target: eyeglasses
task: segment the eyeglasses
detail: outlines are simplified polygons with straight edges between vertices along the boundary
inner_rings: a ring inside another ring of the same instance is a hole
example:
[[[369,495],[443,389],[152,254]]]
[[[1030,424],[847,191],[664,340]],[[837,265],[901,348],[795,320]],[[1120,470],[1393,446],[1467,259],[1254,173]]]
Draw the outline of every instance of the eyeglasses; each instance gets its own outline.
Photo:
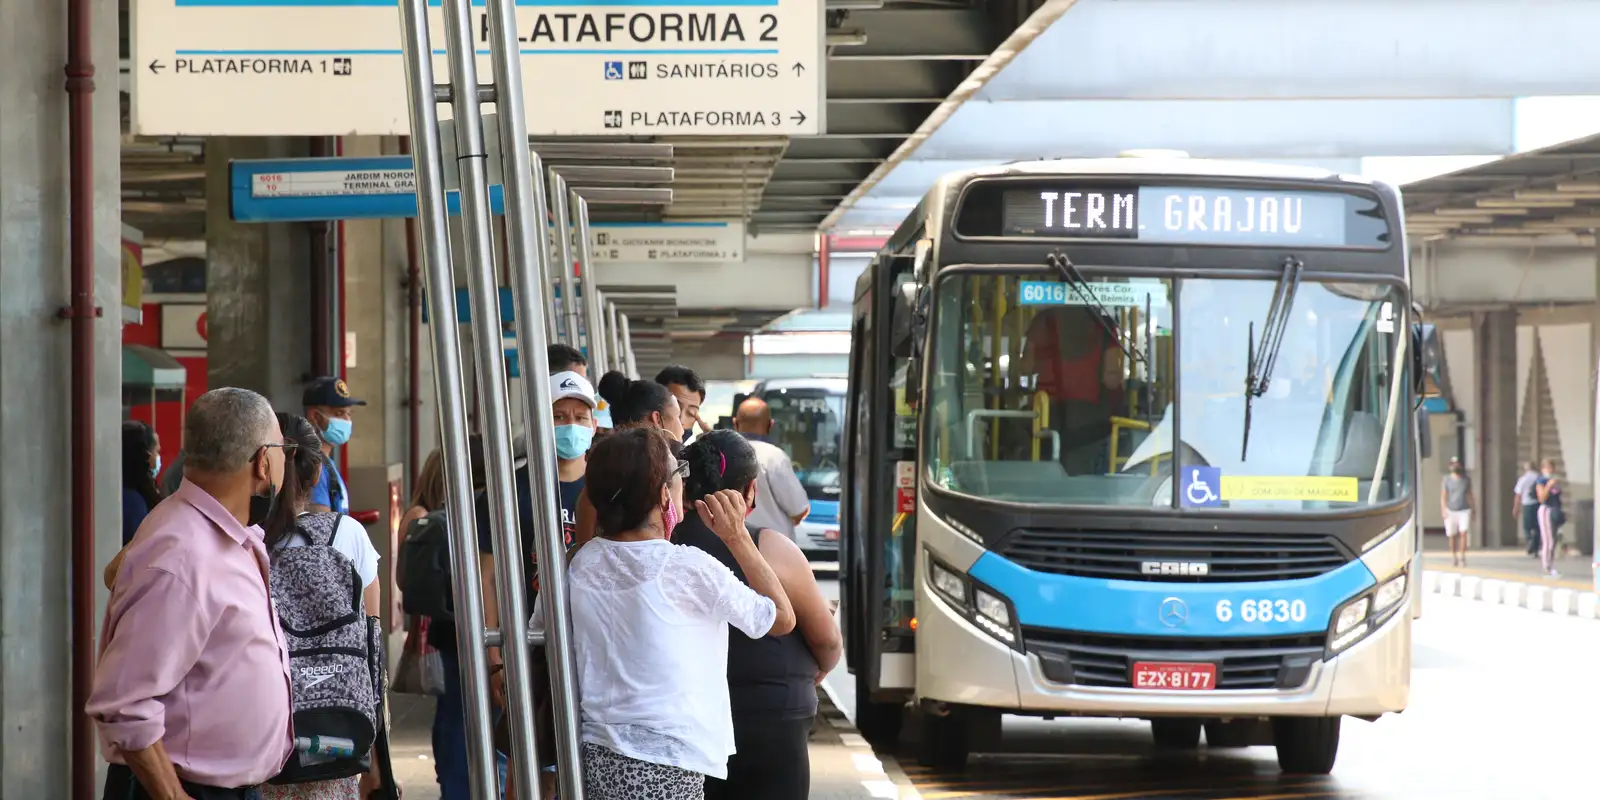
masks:
[[[689,462],[682,460],[676,460],[676,465],[673,470],[669,475],[668,482],[673,478],[686,478],[690,471],[690,466]]]
[[[283,452],[286,458],[294,455],[298,447],[298,443],[294,442],[282,442],[278,443],[266,443],[262,445],[262,449],[273,448],[280,448]]]

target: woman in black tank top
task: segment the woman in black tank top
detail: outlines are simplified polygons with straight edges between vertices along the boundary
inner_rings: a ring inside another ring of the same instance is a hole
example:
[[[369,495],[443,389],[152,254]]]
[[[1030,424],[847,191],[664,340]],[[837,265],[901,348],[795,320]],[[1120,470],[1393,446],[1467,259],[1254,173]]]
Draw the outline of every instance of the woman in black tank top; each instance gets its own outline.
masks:
[[[842,653],[841,635],[803,553],[789,538],[775,531],[751,529],[751,536],[779,578],[794,607],[797,624],[793,633],[754,640],[730,628],[727,674],[737,751],[729,760],[727,781],[706,779],[706,800],[805,800],[810,794],[808,738],[817,709],[817,683],[836,665]],[[763,499],[755,495],[759,467],[753,447],[734,431],[718,430],[701,436],[684,451],[691,470],[683,494],[694,499],[726,488],[743,492],[751,509]],[[674,530],[674,542],[702,549],[726,565],[743,582],[745,577],[726,546],[688,506],[688,517]]]

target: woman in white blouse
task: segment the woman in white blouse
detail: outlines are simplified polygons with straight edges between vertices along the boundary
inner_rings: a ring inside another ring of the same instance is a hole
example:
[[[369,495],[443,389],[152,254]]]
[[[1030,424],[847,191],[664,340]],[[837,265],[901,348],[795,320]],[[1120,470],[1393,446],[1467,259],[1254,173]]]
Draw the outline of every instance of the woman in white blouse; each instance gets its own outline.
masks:
[[[671,543],[667,536],[682,517],[681,494],[688,463],[677,460],[660,431],[639,429],[616,432],[595,446],[589,456],[585,486],[596,506],[598,535],[572,556],[568,583],[575,661],[579,677],[584,783],[588,800],[700,800],[706,775],[724,778],[734,739],[726,675],[729,624],[753,638],[789,633],[795,626],[795,615],[775,573],[762,557],[745,528],[746,504],[739,492],[726,491],[695,500],[697,510],[729,548],[750,582],[746,586],[725,566],[702,550]]]

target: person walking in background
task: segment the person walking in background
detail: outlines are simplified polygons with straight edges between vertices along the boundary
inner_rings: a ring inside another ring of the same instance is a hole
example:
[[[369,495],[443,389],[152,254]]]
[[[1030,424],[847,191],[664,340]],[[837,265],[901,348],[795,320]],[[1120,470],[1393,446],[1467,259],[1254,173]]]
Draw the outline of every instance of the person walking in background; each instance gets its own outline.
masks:
[[[774,530],[794,540],[797,525],[810,514],[810,501],[803,486],[794,472],[792,459],[783,449],[772,443],[769,438],[773,425],[770,407],[760,397],[749,397],[737,408],[734,429],[752,444],[760,467],[756,495],[764,501],[758,504],[749,521],[760,528]]]
[[[1564,490],[1563,482],[1556,476],[1556,465],[1553,459],[1543,459],[1541,466],[1541,475],[1535,487],[1540,504],[1538,512],[1541,537],[1541,568],[1545,575],[1552,578],[1561,577],[1554,567],[1559,530],[1565,519],[1562,501]]]
[[[1453,566],[1466,566],[1469,532],[1474,504],[1470,478],[1466,476],[1464,467],[1459,458],[1453,458],[1449,461],[1449,471],[1443,480],[1441,490],[1442,512],[1446,534],[1450,544]]]
[[[348,491],[332,456],[335,448],[347,444],[353,432],[351,413],[353,407],[366,405],[365,401],[352,398],[344,381],[333,377],[322,377],[312,382],[305,391],[302,398],[306,417],[316,428],[322,443],[325,466],[310,499],[312,511],[335,511],[345,515],[349,513]]]
[[[746,524],[758,550],[775,571],[795,611],[796,629],[791,634],[753,639],[737,631],[729,630],[727,671],[736,749],[729,759],[727,780],[710,777],[706,782],[707,800],[807,800],[810,790],[808,739],[817,710],[817,684],[836,666],[842,654],[842,637],[804,553],[786,535]],[[753,510],[765,502],[758,489],[759,464],[753,446],[734,431],[720,430],[699,436],[684,452],[691,469],[684,488],[690,497],[713,495],[728,489],[740,493]],[[674,532],[675,541],[706,551],[745,582],[745,576],[729,548],[693,509]]]
[[[100,654],[85,712],[96,721],[108,769],[104,794],[105,799],[173,798],[257,800],[259,784],[279,773],[292,750],[290,683],[287,650],[269,597],[269,557],[260,525],[269,518],[284,480],[285,462],[293,446],[285,441],[268,400],[249,390],[225,387],[202,394],[187,413],[185,475],[178,491],[151,512],[121,559],[104,620]]]
[[[122,542],[125,547],[132,539],[148,513],[161,501],[162,493],[157,489],[156,478],[160,473],[161,465],[158,436],[148,424],[136,420],[126,420],[122,427],[122,505],[123,511]]]
[[[1532,460],[1523,462],[1524,472],[1514,486],[1513,490],[1519,502],[1514,506],[1520,529],[1524,536],[1528,555],[1537,557],[1540,548],[1541,538],[1538,516],[1538,511],[1540,504],[1536,489],[1540,476],[1537,466]]]

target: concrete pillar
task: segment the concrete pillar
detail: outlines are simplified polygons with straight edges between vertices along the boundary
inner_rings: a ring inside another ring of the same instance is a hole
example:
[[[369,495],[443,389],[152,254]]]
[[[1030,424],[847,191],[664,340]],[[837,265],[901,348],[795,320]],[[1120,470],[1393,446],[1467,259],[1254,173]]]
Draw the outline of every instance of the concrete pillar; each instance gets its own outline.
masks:
[[[68,116],[64,71],[67,35],[65,4],[53,0],[8,0],[0,3],[0,179],[0,377],[0,438],[12,463],[0,472],[0,661],[0,798],[63,798],[70,777],[69,460],[69,328],[56,314],[68,301]],[[105,310],[94,326],[96,562],[105,564],[120,545],[120,197],[117,5],[113,0],[92,0],[91,18],[97,90],[92,99],[95,214],[94,302]],[[102,589],[93,600],[102,609],[107,597]]]
[[[349,465],[374,466],[402,461],[406,454],[407,417],[405,403],[407,397],[406,298],[404,282],[406,271],[405,228],[403,220],[360,220],[344,222],[345,326],[346,345],[355,344],[354,365],[346,351],[347,379],[352,393],[370,404],[352,411],[357,432],[349,446]],[[342,145],[345,157],[377,157],[399,152],[392,142],[379,137],[346,137]]]
[[[235,386],[261,392],[280,410],[301,411],[301,391],[310,369],[311,328],[309,278],[309,240],[305,224],[240,224],[230,220],[228,163],[231,159],[304,157],[304,139],[212,137],[206,141],[207,195],[209,199],[206,224],[207,270],[208,385],[213,388]]]
[[[1514,499],[1510,490],[1519,476],[1516,361],[1516,311],[1508,309],[1480,313],[1475,316],[1477,361],[1479,459],[1477,493],[1482,509],[1475,545],[1485,547],[1516,547],[1519,539],[1511,505]]]

